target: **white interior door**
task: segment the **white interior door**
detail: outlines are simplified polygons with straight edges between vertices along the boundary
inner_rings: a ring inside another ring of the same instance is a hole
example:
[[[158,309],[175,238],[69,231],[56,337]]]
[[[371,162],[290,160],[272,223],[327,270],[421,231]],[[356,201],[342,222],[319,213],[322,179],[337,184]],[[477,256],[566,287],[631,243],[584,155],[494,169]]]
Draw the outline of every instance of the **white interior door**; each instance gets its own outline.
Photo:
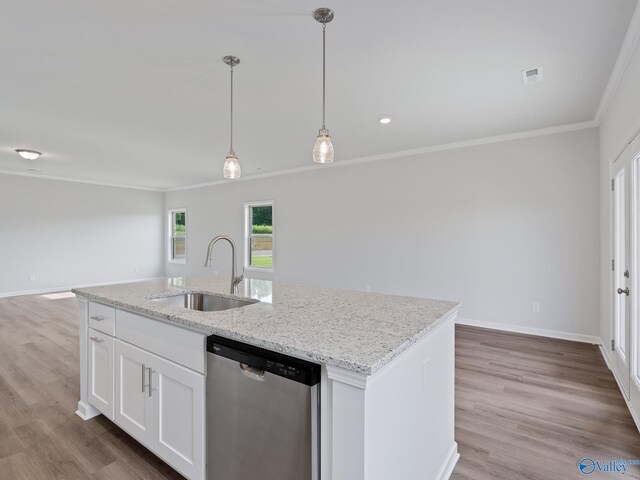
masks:
[[[617,377],[626,395],[629,395],[630,365],[629,347],[630,313],[630,293],[628,286],[630,251],[629,253],[629,231],[630,191],[629,187],[630,179],[630,164],[628,156],[623,154],[614,165],[613,185],[613,244],[614,248],[613,291],[613,367]]]
[[[613,205],[613,259],[614,263],[612,289],[613,301],[613,362],[613,368],[617,378],[627,398],[631,400],[634,410],[640,412],[640,327],[638,311],[639,275],[640,266],[638,238],[640,218],[640,138],[632,142],[614,164],[612,169]]]

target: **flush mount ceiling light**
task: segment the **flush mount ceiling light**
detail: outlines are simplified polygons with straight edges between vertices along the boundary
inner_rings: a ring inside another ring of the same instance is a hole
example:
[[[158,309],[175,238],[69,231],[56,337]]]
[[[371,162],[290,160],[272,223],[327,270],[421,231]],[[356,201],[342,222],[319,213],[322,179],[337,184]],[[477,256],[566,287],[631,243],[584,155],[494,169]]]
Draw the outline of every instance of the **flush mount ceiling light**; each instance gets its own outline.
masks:
[[[16,149],[15,151],[23,158],[29,160],[36,160],[40,155],[41,157],[41,152],[35,151],[36,150],[20,149]]]
[[[229,179],[236,179],[241,177],[241,168],[237,157],[233,149],[233,79],[234,67],[240,63],[240,58],[233,56],[225,56],[223,59],[224,63],[230,66],[231,83],[230,94],[230,148],[224,164],[223,171],[224,178]]]
[[[323,84],[322,95],[323,99],[322,112],[322,127],[319,132],[313,151],[313,161],[317,163],[324,164],[333,162],[334,156],[334,150],[329,132],[326,128],[325,117],[326,110],[325,106],[326,102],[326,30],[326,24],[332,21],[334,17],[334,13],[329,8],[319,8],[314,13],[315,20],[322,24],[323,34]]]
[[[388,117],[384,117],[379,119],[379,123],[385,125],[391,123],[392,119]]]

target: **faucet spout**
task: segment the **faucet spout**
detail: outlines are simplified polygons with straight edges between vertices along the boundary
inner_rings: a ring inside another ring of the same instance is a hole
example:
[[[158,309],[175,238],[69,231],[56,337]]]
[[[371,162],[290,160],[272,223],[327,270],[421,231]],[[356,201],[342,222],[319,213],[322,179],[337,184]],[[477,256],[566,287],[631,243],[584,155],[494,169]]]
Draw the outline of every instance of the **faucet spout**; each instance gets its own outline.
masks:
[[[236,264],[235,245],[233,241],[229,236],[225,235],[218,235],[211,240],[208,245],[207,254],[204,266],[209,267],[211,266],[212,252],[213,246],[220,240],[225,240],[230,244],[232,253],[231,285],[230,292],[232,294],[238,294],[238,284],[243,280],[244,272],[244,268],[241,274],[236,277]]]

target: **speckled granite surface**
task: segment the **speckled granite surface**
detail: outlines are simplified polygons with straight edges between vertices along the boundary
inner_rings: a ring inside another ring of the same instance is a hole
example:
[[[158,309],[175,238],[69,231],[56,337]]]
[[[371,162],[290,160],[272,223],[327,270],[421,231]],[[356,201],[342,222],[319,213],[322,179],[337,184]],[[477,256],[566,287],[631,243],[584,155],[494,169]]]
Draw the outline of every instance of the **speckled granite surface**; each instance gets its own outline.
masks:
[[[169,278],[155,281],[75,289],[74,293],[85,298],[141,314],[155,317],[271,350],[369,375],[373,374],[425,335],[457,309],[459,304],[454,302],[275,283],[247,279],[240,284],[239,296],[262,299],[260,303],[218,312],[201,312],[152,301],[151,298],[174,295],[184,292],[207,292],[229,297],[229,280],[216,277],[190,277],[186,278]]]

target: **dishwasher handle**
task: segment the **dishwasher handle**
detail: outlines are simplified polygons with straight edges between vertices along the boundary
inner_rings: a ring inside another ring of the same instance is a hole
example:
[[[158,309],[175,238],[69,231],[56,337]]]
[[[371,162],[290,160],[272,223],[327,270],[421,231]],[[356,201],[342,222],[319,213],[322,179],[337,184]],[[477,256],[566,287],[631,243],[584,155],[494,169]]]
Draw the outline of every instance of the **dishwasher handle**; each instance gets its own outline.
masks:
[[[239,363],[240,368],[243,375],[254,380],[259,381],[264,381],[265,377],[265,371],[262,369],[256,368],[244,363]]]

